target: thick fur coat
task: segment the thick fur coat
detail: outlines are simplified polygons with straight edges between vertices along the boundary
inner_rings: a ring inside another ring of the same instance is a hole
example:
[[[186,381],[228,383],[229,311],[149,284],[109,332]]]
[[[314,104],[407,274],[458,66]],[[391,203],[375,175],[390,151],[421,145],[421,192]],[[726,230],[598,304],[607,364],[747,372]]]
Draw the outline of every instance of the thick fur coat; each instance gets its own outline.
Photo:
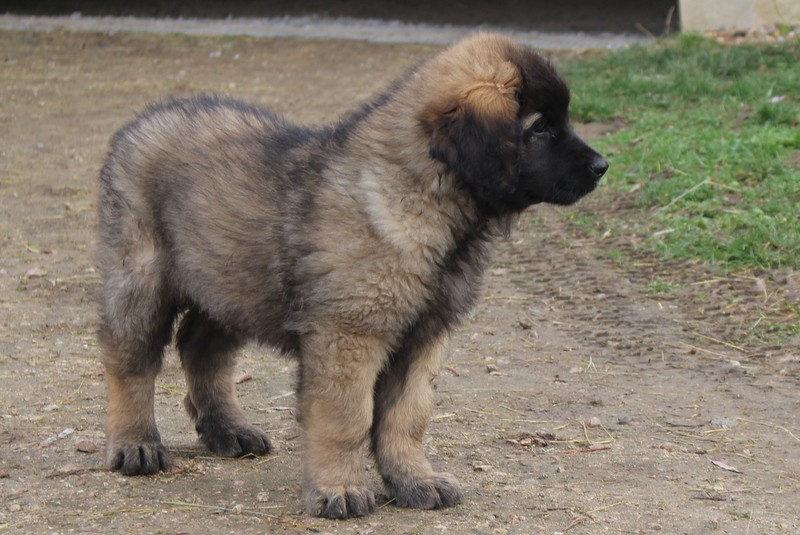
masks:
[[[516,214],[536,202],[570,204],[592,190],[607,168],[606,162],[574,134],[568,124],[569,91],[552,66],[538,54],[501,36],[481,34],[442,51],[333,127],[313,129],[295,125],[272,112],[213,95],[155,103],[116,134],[101,174],[99,261],[103,276],[100,335],[109,393],[107,454],[109,466],[126,474],[150,474],[168,468],[167,454],[155,425],[153,393],[165,346],[175,334],[188,389],[185,404],[203,442],[215,453],[230,456],[270,452],[267,435],[248,424],[235,396],[232,374],[237,347],[254,338],[297,358],[299,416],[304,429],[305,507],[310,514],[338,518],[366,515],[374,509],[373,493],[366,484],[363,457],[368,447],[395,505],[422,508],[450,507],[463,499],[455,477],[434,471],[422,452],[422,440],[433,405],[432,381],[451,330],[474,305],[493,238],[506,231]]]

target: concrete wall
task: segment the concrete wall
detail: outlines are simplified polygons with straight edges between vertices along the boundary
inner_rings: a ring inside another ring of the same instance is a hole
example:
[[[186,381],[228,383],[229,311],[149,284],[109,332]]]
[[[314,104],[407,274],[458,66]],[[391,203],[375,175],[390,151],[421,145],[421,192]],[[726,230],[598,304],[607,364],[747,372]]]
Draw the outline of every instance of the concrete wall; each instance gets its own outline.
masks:
[[[698,31],[724,29],[752,29],[767,25],[779,23],[793,25],[800,25],[800,0],[680,0],[681,25],[684,30],[694,30]]]

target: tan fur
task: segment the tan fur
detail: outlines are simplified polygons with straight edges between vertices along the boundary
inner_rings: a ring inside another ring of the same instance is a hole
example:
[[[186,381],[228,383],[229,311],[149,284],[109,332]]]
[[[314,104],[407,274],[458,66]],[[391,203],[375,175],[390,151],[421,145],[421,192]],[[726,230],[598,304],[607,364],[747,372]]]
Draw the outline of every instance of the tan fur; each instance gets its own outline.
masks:
[[[321,514],[332,495],[345,497],[349,492],[359,494],[374,508],[374,498],[364,491],[366,484],[364,457],[373,409],[372,386],[384,361],[376,357],[388,354],[383,338],[323,332],[310,337],[303,349],[306,358],[303,370],[303,385],[299,401],[300,418],[306,431],[305,445],[306,509],[314,514]]]
[[[137,376],[125,376],[115,364],[121,359],[116,358],[115,352],[101,337],[101,342],[104,347],[106,359],[108,398],[108,415],[105,428],[109,441],[109,451],[116,451],[115,455],[136,456],[162,469],[168,469],[166,451],[161,443],[155,420],[154,405],[154,397],[156,369],[150,369]],[[110,458],[109,463],[119,463],[119,469],[124,473],[136,473],[131,468],[129,463],[123,463],[121,459]]]
[[[444,506],[439,488],[447,487],[456,503],[462,499],[457,480],[451,474],[434,472],[424,453],[422,440],[429,423],[434,403],[433,381],[439,370],[441,358],[446,348],[447,337],[441,337],[411,356],[411,363],[406,375],[404,386],[400,391],[391,392],[392,388],[385,388],[378,391],[376,402],[382,405],[382,418],[374,423],[373,446],[380,473],[384,475],[390,490],[401,506],[413,506],[427,508],[435,508]],[[416,491],[412,493],[416,501],[409,499],[406,486],[416,485]]]
[[[120,436],[122,430],[129,432],[133,431],[140,435],[152,435],[156,428],[154,412],[154,388],[151,377],[144,377],[139,380],[133,380],[111,375],[108,378],[108,401],[109,417],[106,423],[106,432],[112,436]]]

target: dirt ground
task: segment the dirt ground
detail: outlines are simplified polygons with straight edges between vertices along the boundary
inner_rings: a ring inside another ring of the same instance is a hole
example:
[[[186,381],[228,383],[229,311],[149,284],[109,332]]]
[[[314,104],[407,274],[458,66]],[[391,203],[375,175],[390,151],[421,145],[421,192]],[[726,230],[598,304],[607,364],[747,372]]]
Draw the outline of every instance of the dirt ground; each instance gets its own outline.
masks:
[[[157,418],[175,467],[160,476],[127,478],[103,469],[105,386],[94,335],[96,312],[92,297],[99,283],[92,261],[98,171],[111,134],[148,101],[173,92],[220,91],[276,108],[300,122],[329,122],[431,52],[435,47],[293,40],[104,34],[0,32],[0,388],[0,533],[338,533],[342,534],[539,533],[799,533],[800,525],[800,342],[794,340],[771,346],[753,342],[763,317],[791,320],[800,295],[798,273],[755,273],[723,276],[698,264],[657,261],[627,237],[589,234],[571,224],[564,211],[540,206],[527,212],[509,240],[498,244],[481,303],[453,340],[449,359],[437,380],[438,402],[425,446],[435,467],[454,473],[463,483],[466,503],[452,510],[419,512],[400,509],[384,502],[370,518],[338,522],[310,518],[301,513],[299,430],[293,416],[294,363],[251,345],[241,357],[240,401],[253,422],[269,431],[278,452],[268,458],[229,460],[210,457],[200,445],[182,407],[183,379],[173,352],[157,385]],[[602,191],[568,211],[593,212],[609,219],[625,218],[631,200]],[[596,136],[614,125],[588,125],[583,131]],[[371,468],[373,489],[381,488]]]

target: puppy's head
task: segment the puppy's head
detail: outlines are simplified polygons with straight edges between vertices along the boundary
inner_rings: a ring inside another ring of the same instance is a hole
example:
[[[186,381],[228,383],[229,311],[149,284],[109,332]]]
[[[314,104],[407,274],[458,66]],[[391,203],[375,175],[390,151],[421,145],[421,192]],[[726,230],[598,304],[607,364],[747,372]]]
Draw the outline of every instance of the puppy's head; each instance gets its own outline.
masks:
[[[443,82],[436,97],[430,100],[419,118],[430,138],[430,156],[445,164],[468,185],[479,203],[493,213],[506,213],[520,211],[533,204],[543,202],[566,205],[573,203],[594,189],[608,167],[607,162],[573,132],[568,121],[569,89],[551,64],[532,50],[518,46],[502,36],[478,35],[444,52],[432,62]]]

